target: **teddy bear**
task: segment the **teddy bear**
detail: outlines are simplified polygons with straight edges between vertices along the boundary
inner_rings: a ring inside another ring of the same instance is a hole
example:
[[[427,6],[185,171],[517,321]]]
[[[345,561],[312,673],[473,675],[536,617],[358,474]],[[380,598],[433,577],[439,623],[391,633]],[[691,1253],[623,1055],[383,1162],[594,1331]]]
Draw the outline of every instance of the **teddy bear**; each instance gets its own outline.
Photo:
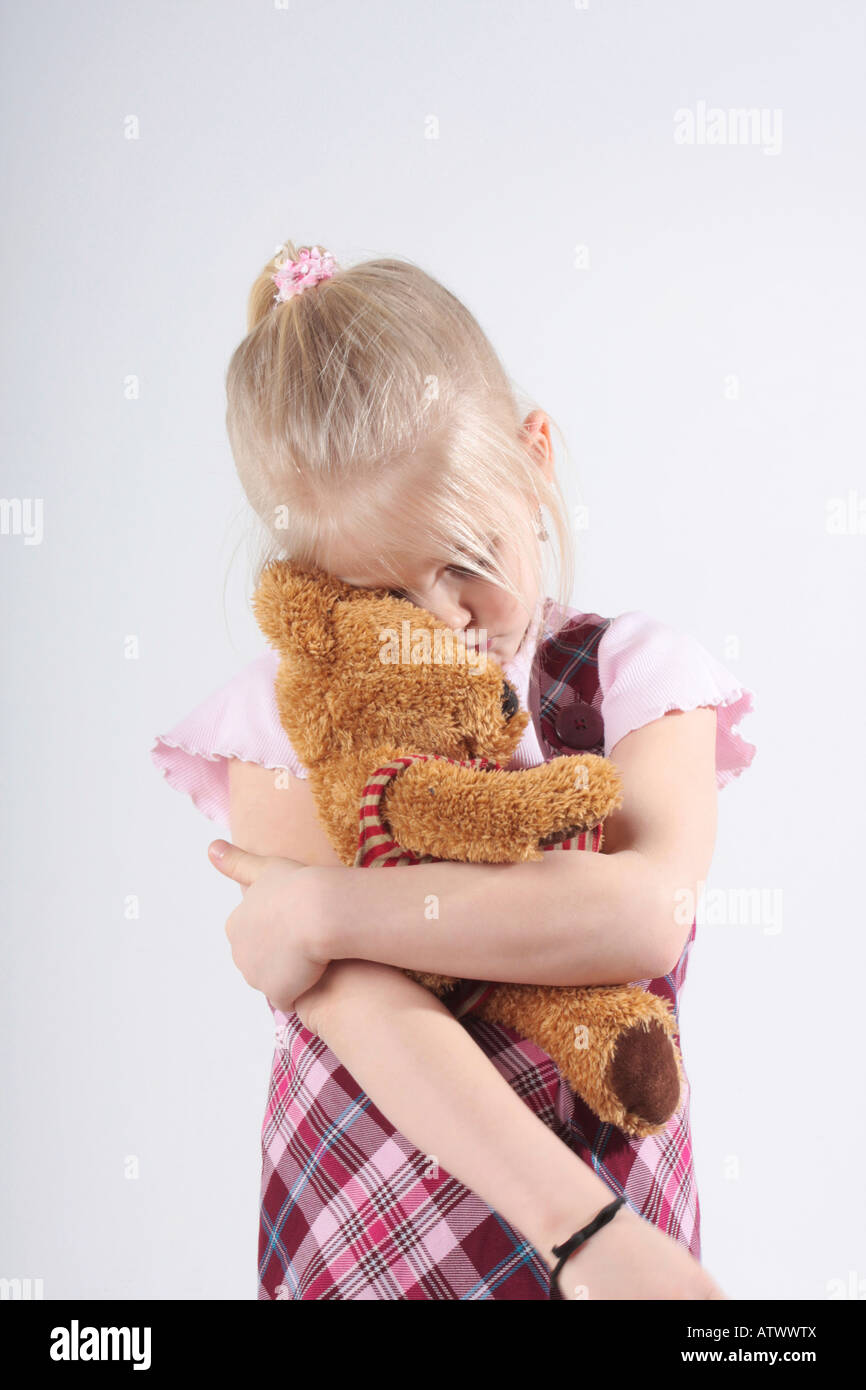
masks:
[[[277,559],[264,569],[252,601],[257,623],[280,659],[274,686],[279,721],[308,773],[317,816],[334,850],[346,866],[452,861],[503,865],[542,859],[545,848],[595,830],[593,848],[599,848],[604,818],[622,802],[621,777],[609,759],[592,754],[564,754],[529,769],[507,770],[530,717],[492,655],[474,649],[425,610],[387,590],[350,586],[315,566]],[[512,1029],[547,1053],[570,1086],[601,1119],[638,1138],[659,1132],[680,1103],[683,1076],[671,1004],[636,984],[573,987],[500,982],[488,990],[477,1012],[485,1020]],[[444,999],[459,981],[437,972],[405,971]]]

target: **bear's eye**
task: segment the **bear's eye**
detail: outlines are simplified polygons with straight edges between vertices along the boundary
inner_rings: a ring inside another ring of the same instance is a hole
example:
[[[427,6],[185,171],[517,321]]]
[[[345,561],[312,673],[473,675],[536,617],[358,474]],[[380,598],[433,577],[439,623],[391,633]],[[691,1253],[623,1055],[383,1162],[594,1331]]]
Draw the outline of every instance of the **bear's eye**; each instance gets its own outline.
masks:
[[[507,721],[511,719],[516,713],[519,707],[519,700],[516,692],[508,681],[504,678],[503,683],[501,702],[502,711]]]

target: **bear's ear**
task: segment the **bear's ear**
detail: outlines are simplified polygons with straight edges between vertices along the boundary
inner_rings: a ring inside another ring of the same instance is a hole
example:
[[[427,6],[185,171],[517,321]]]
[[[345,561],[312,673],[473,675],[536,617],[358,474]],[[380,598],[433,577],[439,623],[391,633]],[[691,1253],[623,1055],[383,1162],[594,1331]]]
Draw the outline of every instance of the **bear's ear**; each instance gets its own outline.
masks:
[[[334,645],[332,614],[335,605],[349,594],[348,587],[316,567],[302,567],[290,561],[273,561],[263,571],[252,601],[255,618],[271,646],[281,653],[307,654],[317,659],[329,654]]]

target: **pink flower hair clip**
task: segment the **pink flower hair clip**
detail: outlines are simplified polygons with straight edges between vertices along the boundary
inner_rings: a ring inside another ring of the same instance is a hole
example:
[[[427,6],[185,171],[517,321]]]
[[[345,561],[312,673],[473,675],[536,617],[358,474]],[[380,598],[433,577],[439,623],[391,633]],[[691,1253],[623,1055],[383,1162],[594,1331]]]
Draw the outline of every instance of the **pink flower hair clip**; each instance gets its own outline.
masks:
[[[274,298],[274,303],[283,302],[301,293],[305,289],[331,277],[337,268],[334,258],[329,252],[317,246],[300,248],[297,260],[288,260],[281,264],[275,275],[271,277],[278,288]]]

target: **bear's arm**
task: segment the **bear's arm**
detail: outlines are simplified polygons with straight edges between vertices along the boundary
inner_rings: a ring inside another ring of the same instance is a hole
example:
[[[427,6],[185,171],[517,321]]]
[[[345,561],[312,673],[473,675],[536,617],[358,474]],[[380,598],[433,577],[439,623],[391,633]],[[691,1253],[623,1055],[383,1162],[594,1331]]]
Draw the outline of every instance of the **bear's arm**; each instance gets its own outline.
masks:
[[[592,829],[621,801],[620,777],[612,762],[589,753],[578,757],[563,756],[525,771],[483,770],[435,759],[408,767],[388,788],[384,812],[395,839],[403,848],[453,861],[498,864],[542,859],[541,839]]]

